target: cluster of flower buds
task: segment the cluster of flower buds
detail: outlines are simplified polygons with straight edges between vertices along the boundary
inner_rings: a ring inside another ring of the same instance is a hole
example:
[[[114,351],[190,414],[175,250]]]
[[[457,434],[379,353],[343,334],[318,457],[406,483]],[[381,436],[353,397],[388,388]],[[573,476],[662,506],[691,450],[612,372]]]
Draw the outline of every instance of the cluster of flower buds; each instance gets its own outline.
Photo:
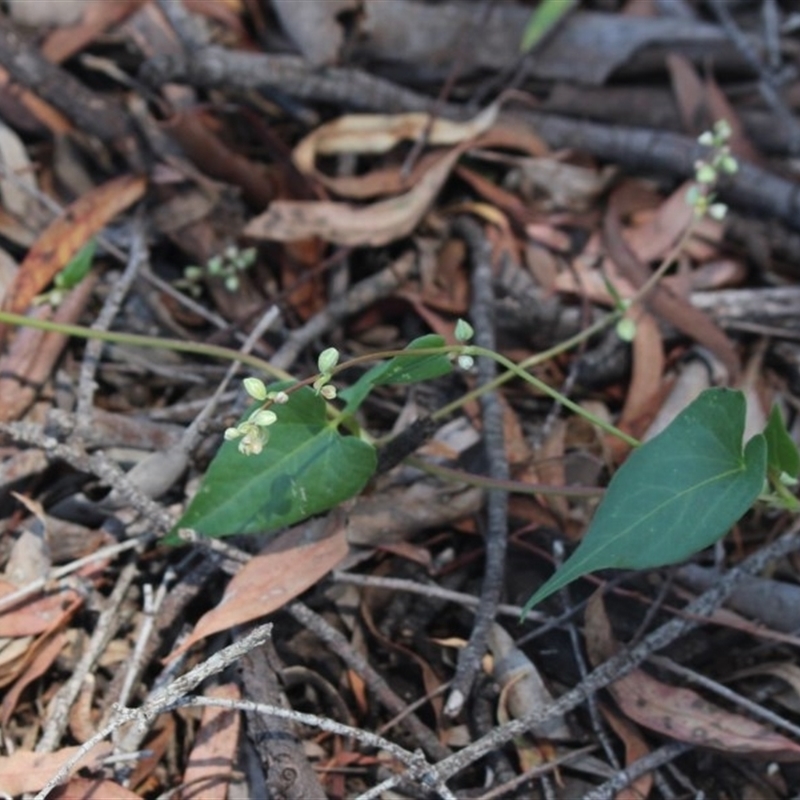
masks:
[[[264,382],[255,377],[249,377],[244,379],[243,383],[245,390],[249,396],[263,404],[252,412],[247,419],[235,427],[225,429],[224,438],[228,441],[239,440],[238,449],[243,455],[259,455],[269,440],[269,427],[277,421],[277,414],[267,406],[274,404],[285,404],[289,398],[287,393],[282,391],[274,392],[268,392]]]
[[[695,182],[687,194],[687,201],[694,210],[697,217],[709,216],[717,220],[722,220],[727,212],[727,205],[717,201],[713,190],[721,175],[733,175],[738,169],[738,163],[731,153],[728,142],[732,133],[730,125],[725,119],[716,121],[712,130],[704,133],[697,139],[700,144],[710,148],[709,157],[699,160],[695,164]]]
[[[234,292],[239,288],[240,282],[239,273],[248,269],[255,261],[257,253],[255,248],[240,249],[235,245],[229,245],[222,253],[210,258],[205,267],[193,265],[185,268],[183,279],[175,284],[186,289],[194,296],[200,295],[200,284],[204,277],[221,278],[227,291]]]
[[[284,404],[290,399],[285,391],[268,391],[263,381],[255,377],[247,377],[243,382],[246,393],[260,404],[245,420],[234,427],[230,427],[225,430],[224,437],[226,441],[238,441],[238,450],[245,455],[257,455],[262,452],[269,440],[270,428],[278,419],[277,414],[269,407],[274,404]],[[340,358],[340,353],[335,347],[326,348],[319,356],[317,364],[319,373],[312,385],[314,392],[326,400],[333,400],[337,395],[337,389],[331,382]],[[466,321],[459,319],[455,329],[455,338],[462,343],[468,342],[474,335],[473,329]],[[457,362],[462,369],[469,370],[474,364],[474,359],[467,351],[457,355]]]
[[[474,330],[468,322],[460,318],[455,327],[454,335],[456,340],[461,343],[467,343],[474,337]],[[462,370],[469,371],[474,365],[474,358],[465,352],[457,356],[457,363]]]

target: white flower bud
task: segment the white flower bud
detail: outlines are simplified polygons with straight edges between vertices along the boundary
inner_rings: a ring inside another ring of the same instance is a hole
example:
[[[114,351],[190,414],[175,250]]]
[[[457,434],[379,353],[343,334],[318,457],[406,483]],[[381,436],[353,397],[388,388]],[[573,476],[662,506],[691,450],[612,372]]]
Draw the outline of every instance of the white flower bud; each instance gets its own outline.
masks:
[[[318,358],[318,369],[321,374],[329,374],[336,366],[339,360],[339,352],[336,348],[332,347],[323,351]]]
[[[459,319],[456,324],[454,334],[457,341],[462,342],[470,341],[474,335],[474,329],[468,322],[462,319]]]
[[[270,426],[277,421],[277,416],[274,411],[267,409],[259,409],[252,414],[249,420],[251,423],[261,428]]]
[[[249,396],[258,401],[263,402],[267,397],[267,390],[263,381],[258,378],[250,376],[244,379],[243,384],[245,390]]]

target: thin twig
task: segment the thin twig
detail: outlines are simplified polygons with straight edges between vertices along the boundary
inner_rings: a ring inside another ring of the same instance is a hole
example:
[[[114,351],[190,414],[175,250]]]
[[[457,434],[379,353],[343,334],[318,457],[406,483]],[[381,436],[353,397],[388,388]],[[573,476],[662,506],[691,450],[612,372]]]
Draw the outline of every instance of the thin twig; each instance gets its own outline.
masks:
[[[340,736],[353,738],[367,747],[383,750],[409,767],[410,776],[438,792],[444,799],[455,800],[455,796],[436,778],[433,768],[419,751],[413,753],[376,734],[326,718],[281,707],[242,700],[193,696],[185,696],[176,699],[170,704],[159,709],[159,713],[185,707],[219,707],[272,716],[292,721],[298,724],[317,728]]]
[[[176,679],[163,689],[155,693],[138,709],[119,708],[114,719],[79,748],[59,769],[36,796],[34,800],[45,800],[51,791],[68,777],[74,767],[98,744],[120,727],[136,720],[142,728],[146,729],[150,722],[159,715],[175,707],[185,696],[202,682],[213,675],[217,674],[236,661],[244,654],[264,643],[271,634],[272,624],[266,624],[257,627],[245,637],[211,656],[184,675]]]
[[[134,486],[118,466],[100,452],[89,455],[74,443],[70,444],[59,443],[55,438],[45,434],[42,426],[34,423],[26,422],[16,422],[6,423],[0,422],[0,432],[17,441],[40,448],[49,457],[62,460],[79,470],[93,474],[108,484],[127,500],[135,511],[150,520],[157,532],[164,533],[171,529],[174,523],[170,514]]]
[[[104,561],[111,560],[120,554],[129,550],[144,547],[153,537],[152,533],[147,534],[105,547],[89,555],[52,569],[48,575],[30,582],[11,593],[4,595],[0,598],[0,613],[20,603],[47,588],[53,592],[70,586],[57,583],[70,575],[98,561]]]
[[[99,616],[91,639],[67,682],[61,687],[51,708],[49,716],[35,749],[36,753],[50,753],[56,748],[68,724],[70,710],[78,696],[86,676],[92,671],[98,659],[103,653],[118,629],[126,621],[119,611],[131,585],[138,574],[138,565],[133,562],[124,567],[107,602],[107,606]]]
[[[452,62],[446,78],[433,105],[430,110],[428,119],[424,128],[420,133],[404,161],[400,171],[403,178],[407,178],[410,174],[424,148],[428,144],[430,133],[442,107],[446,102],[463,70],[465,62],[465,54],[472,41],[487,23],[495,4],[495,0],[482,0],[481,5],[475,10],[472,20],[465,17],[461,24],[456,40],[458,44],[455,58]]]
[[[381,704],[394,714],[398,715],[407,711],[407,705],[377,672],[350,644],[344,635],[330,625],[325,620],[302,603],[295,601],[288,606],[286,610],[299,623],[310,630],[323,641],[355,672],[360,675]],[[413,714],[406,714],[403,724],[430,756],[437,759],[446,758],[449,754],[449,750],[441,744],[435,734]]]
[[[508,492],[498,489],[488,489],[487,494],[487,524],[485,540],[485,568],[480,600],[469,641],[459,654],[458,662],[450,694],[445,705],[445,713],[452,717],[460,713],[473,684],[486,649],[489,631],[496,616],[504,582],[508,527]],[[495,338],[493,312],[494,299],[491,249],[480,225],[473,218],[463,217],[456,222],[455,230],[466,241],[473,264],[471,315],[475,330],[475,343],[480,347],[495,351]],[[509,469],[505,451],[502,408],[495,391],[481,395],[483,438],[490,478],[504,481],[509,479]],[[496,375],[498,365],[490,359],[478,358],[479,384],[483,385],[492,381]]]
[[[708,0],[714,13],[728,37],[747,63],[759,76],[758,89],[764,101],[773,111],[787,131],[789,136],[789,150],[794,155],[800,154],[800,127],[794,115],[777,92],[778,85],[772,73],[764,67],[759,56],[746,36],[739,27],[731,14],[729,9],[723,0]]]
[[[411,593],[458,604],[472,610],[479,606],[481,602],[480,598],[473,595],[446,589],[434,584],[424,584],[407,579],[366,575],[335,571],[331,577],[336,581],[359,586],[380,588]],[[519,620],[524,610],[522,606],[503,604],[498,604],[497,613],[515,618]],[[545,622],[551,619],[541,612],[532,611],[526,615],[526,620],[532,620]]]
[[[587,706],[593,731],[603,750],[610,765],[616,770],[620,770],[620,765],[605,729],[595,695],[587,697]],[[588,674],[588,668],[582,649],[578,630],[573,620],[568,620],[566,626],[573,652],[573,657],[578,669],[581,679],[585,680]],[[562,541],[558,540],[554,544],[554,551],[556,567],[560,568],[563,564],[564,546]],[[565,611],[569,611],[572,607],[571,596],[568,586],[565,586],[559,593]]]
[[[380,299],[390,295],[412,275],[416,268],[417,260],[413,252],[409,250],[384,269],[354,285],[346,295],[330,303],[320,312],[310,319],[300,328],[293,331],[287,340],[271,358],[269,363],[280,369],[289,369],[306,346],[347,318]]]
[[[587,696],[607,686],[630,672],[653,654],[699,626],[724,602],[742,581],[764,569],[770,563],[800,549],[800,523],[797,523],[790,531],[752,555],[722,578],[712,587],[687,606],[683,616],[674,618],[647,636],[640,644],[613,657],[595,669],[578,685],[552,703],[543,706],[522,719],[510,721],[436,765],[437,773],[445,779],[453,776],[488,752],[503,745],[535,726],[571,711],[581,704]]]
[[[143,621],[137,636],[133,651],[127,663],[125,676],[117,703],[124,706],[128,704],[132,695],[134,687],[144,669],[146,662],[147,645],[154,629],[157,615],[167,595],[168,590],[175,578],[174,570],[168,567],[165,571],[157,591],[154,595],[147,583],[144,588]]]
[[[111,325],[118,312],[127,293],[135,280],[140,268],[149,258],[141,219],[139,217],[133,226],[132,237],[127,263],[121,276],[115,281],[109,294],[105,301],[101,310],[92,326],[92,330],[107,330]],[[95,375],[104,345],[100,340],[90,339],[85,346],[80,372],[77,396],[75,435],[80,437],[91,425],[93,399],[96,388]]]
[[[681,742],[676,742],[664,746],[639,759],[625,769],[620,771],[605,783],[584,795],[582,800],[611,800],[623,789],[639,778],[658,767],[670,762],[686,752],[692,749],[692,746]]]
[[[759,718],[765,722],[785,731],[800,740],[800,728],[782,717],[721,684],[664,656],[652,656],[649,661],[698,685],[739,706],[753,716]]]
[[[568,765],[573,761],[596,750],[596,745],[587,745],[587,746],[573,750],[546,763],[532,767],[505,784],[496,787],[474,800],[494,800],[514,790],[526,782],[533,779],[553,772],[563,765]]]

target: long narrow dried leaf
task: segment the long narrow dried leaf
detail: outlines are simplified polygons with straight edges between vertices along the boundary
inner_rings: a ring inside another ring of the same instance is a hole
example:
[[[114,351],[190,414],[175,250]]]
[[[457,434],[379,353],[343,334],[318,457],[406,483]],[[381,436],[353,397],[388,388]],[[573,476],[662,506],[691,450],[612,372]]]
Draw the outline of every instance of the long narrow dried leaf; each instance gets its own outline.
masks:
[[[800,745],[763,725],[739,714],[731,713],[707,701],[696,692],[662,683],[641,670],[635,670],[609,686],[609,690],[622,711],[631,719],[650,729],[677,740],[731,754],[789,762],[800,762]],[[587,651],[593,664],[600,664],[617,649],[600,594],[595,593],[586,608]]]
[[[234,758],[237,751],[241,715],[234,709],[207,706],[203,711],[202,719],[184,775],[179,800],[226,800],[232,775]],[[240,700],[240,693],[236,684],[225,684],[218,686],[210,687],[205,696],[229,700]]]
[[[599,709],[610,726],[625,745],[625,765],[629,766],[650,753],[650,748],[642,735],[633,723],[615,713],[611,709],[601,705]],[[653,773],[647,773],[638,778],[632,785],[623,789],[616,795],[615,800],[647,800],[653,784]]]
[[[488,130],[497,121],[498,105],[491,105],[471,120],[462,122],[452,121],[439,117],[432,120],[430,114],[416,113],[392,115],[374,115],[370,114],[346,115],[321,126],[303,139],[294,149],[293,160],[298,169],[307,174],[315,174],[315,161],[318,155],[332,155],[346,153],[385,153],[404,140],[416,140],[425,135],[428,144],[434,146],[451,146],[472,139]]]
[[[146,187],[146,178],[138,176],[125,175],[97,187],[81,197],[50,224],[31,249],[22,263],[9,293],[8,310],[18,314],[26,311],[34,297],[40,293],[90,239],[118,214],[141,198]]]
[[[257,239],[284,241],[295,241],[317,236],[328,242],[343,246],[381,246],[408,235],[414,230],[447,179],[461,152],[459,148],[446,155],[429,170],[412,190],[400,196],[362,207],[357,207],[346,203],[291,201],[274,201],[266,212],[250,221],[244,230],[246,236]]]
[[[192,633],[177,652],[182,652],[197,641],[214,633],[257,619],[278,609],[312,586],[332,569],[346,556],[348,548],[344,526],[338,524],[334,533],[330,534],[331,520],[338,522],[339,516],[334,512],[331,516],[298,526],[273,541],[259,554],[255,556],[232,578],[219,605],[201,617]]]
[[[61,787],[51,797],[58,800],[99,800],[140,800],[140,795],[111,780],[100,778],[89,778],[75,777]]]
[[[32,657],[22,673],[10,688],[6,688],[0,708],[0,725],[6,727],[16,707],[19,698],[26,688],[52,668],[53,664],[68,643],[66,633],[60,632],[55,635],[41,638],[33,644],[29,653]]]
[[[665,363],[665,359],[661,334],[657,322],[651,315],[646,313],[639,314],[635,312],[630,316],[636,323],[636,335],[632,344],[633,356],[632,374],[623,409],[618,425],[638,436],[644,432],[642,424],[650,421],[643,418],[654,411],[654,399],[660,392]]]
[[[7,353],[0,357],[0,420],[6,422],[20,417],[30,406],[38,395],[39,389],[51,374],[69,339],[66,335],[23,327],[17,333]],[[52,321],[74,325],[82,313],[96,283],[96,276],[90,274],[73,289],[51,315]],[[36,315],[47,316],[47,306],[35,310]]]
[[[61,767],[77,753],[80,748],[75,746],[63,748],[53,753],[37,753],[25,750],[18,750],[8,756],[0,756],[0,787],[9,796],[16,796],[38,791],[43,788]],[[101,743],[84,756],[73,768],[74,772],[84,767],[97,768],[101,760],[110,754],[112,747],[110,743]]]

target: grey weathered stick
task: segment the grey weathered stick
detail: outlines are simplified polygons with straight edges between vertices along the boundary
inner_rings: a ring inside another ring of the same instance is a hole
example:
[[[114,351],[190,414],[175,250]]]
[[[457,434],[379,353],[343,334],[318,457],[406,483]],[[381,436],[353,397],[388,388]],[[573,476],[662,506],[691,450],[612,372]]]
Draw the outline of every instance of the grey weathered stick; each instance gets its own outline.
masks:
[[[132,721],[137,721],[143,728],[147,728],[152,719],[181,703],[189,692],[196,688],[201,682],[223,670],[251,649],[258,647],[271,635],[272,624],[257,626],[251,633],[215,654],[150,697],[141,708],[133,709],[119,708],[115,718],[89,740],[82,745],[74,755],[67,760],[35,797],[35,800],[45,800],[51,791],[66,779],[77,763],[98,744],[116,730]]]
[[[92,325],[92,330],[108,330],[117,314],[126,294],[136,278],[140,268],[149,258],[142,221],[139,217],[133,225],[131,243],[126,266],[120,278],[114,282],[100,312]],[[76,423],[73,434],[80,438],[92,423],[92,407],[94,395],[97,386],[95,375],[103,348],[104,343],[96,339],[89,339],[86,344],[81,366],[77,396]]]
[[[220,47],[209,47],[189,54],[155,57],[142,67],[142,79],[156,85],[180,80],[199,87],[230,87],[239,89],[273,87],[306,100],[318,100],[350,108],[388,113],[435,110],[436,100],[352,68],[328,68],[315,71],[300,57],[231,52]],[[583,150],[601,159],[618,163],[629,169],[644,169],[689,178],[694,175],[694,162],[706,153],[693,138],[664,131],[599,123],[525,110],[515,109],[502,113],[501,119],[530,126],[553,147]],[[744,162],[738,172],[722,185],[718,194],[724,202],[766,215],[774,215],[790,228],[800,231],[800,185]],[[464,107],[443,103],[438,110],[443,117],[458,119],[470,115]]]
[[[303,800],[314,797],[324,797],[325,793],[305,751],[303,743],[297,734],[297,726],[290,721],[248,710],[246,714],[247,724],[247,734],[260,758],[264,772],[265,787],[269,797],[279,797],[283,800]],[[252,650],[243,656],[240,667],[243,696],[254,702],[274,706],[289,705],[280,687],[274,663],[279,659],[272,644],[269,640],[262,647]]]
[[[552,703],[521,719],[511,721],[436,765],[436,770],[442,779],[448,779],[490,751],[505,744],[534,726],[571,711],[582,703],[588,695],[602,689],[630,672],[653,654],[702,624],[707,616],[719,607],[741,581],[765,568],[768,564],[800,549],[800,523],[797,523],[790,531],[752,555],[722,578],[710,589],[687,606],[683,616],[674,618],[649,635],[638,645],[615,656],[595,669],[577,686]]]
[[[310,630],[332,648],[344,662],[364,679],[370,691],[374,693],[380,703],[394,714],[405,713],[406,704],[360,654],[355,651],[345,637],[322,618],[302,603],[293,601],[286,609],[295,620]],[[449,750],[441,744],[435,734],[413,714],[404,716],[403,725],[429,755],[434,758],[446,758],[449,754]]]
[[[301,327],[291,333],[288,339],[272,357],[269,362],[278,369],[289,369],[304,347],[348,317],[360,311],[368,305],[391,294],[409,278],[416,268],[416,257],[412,251],[408,251],[391,264],[379,272],[355,284],[344,296],[333,301]]]
[[[496,616],[504,582],[508,526],[508,492],[491,488],[487,493],[487,517],[485,541],[485,568],[480,600],[469,641],[460,652],[452,687],[445,706],[445,713],[453,717],[460,712],[473,684],[486,649],[489,630]],[[466,241],[473,266],[471,315],[475,330],[475,344],[486,349],[495,350],[493,275],[490,246],[480,225],[471,217],[462,217],[456,222],[455,231]],[[496,392],[489,392],[481,395],[482,421],[482,435],[490,478],[508,481],[509,470],[505,452],[502,409]],[[495,361],[481,357],[477,363],[479,382],[483,385],[492,381],[497,371]]]
[[[129,563],[121,572],[106,607],[97,621],[92,638],[67,682],[61,687],[52,706],[41,736],[35,748],[36,753],[49,753],[56,749],[69,721],[69,713],[79,694],[84,681],[89,674],[119,628],[126,621],[120,612],[120,608],[138,572],[137,563]]]
[[[692,748],[692,746],[684,743],[677,742],[666,745],[650,753],[634,762],[627,768],[618,772],[614,777],[595,789],[584,795],[583,800],[611,800],[624,788],[628,786],[636,780],[654,769],[668,763]]]

